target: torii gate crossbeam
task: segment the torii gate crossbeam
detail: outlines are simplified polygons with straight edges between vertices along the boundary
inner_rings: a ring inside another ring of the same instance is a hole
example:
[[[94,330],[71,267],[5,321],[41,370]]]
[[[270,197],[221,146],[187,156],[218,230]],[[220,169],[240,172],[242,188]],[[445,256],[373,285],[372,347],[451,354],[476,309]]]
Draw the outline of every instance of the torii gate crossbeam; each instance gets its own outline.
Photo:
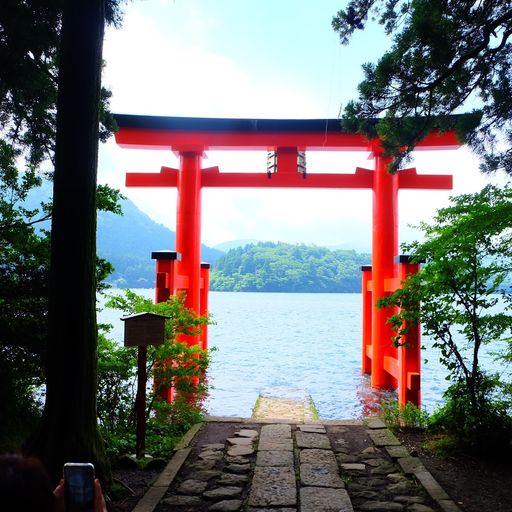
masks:
[[[398,252],[398,189],[452,189],[452,177],[445,175],[418,175],[415,169],[402,170],[392,175],[387,170],[391,159],[385,156],[379,140],[369,140],[361,135],[342,130],[339,120],[213,119],[149,116],[115,115],[119,128],[115,139],[121,147],[141,149],[165,149],[176,152],[180,158],[179,170],[163,167],[159,173],[127,173],[125,185],[136,187],[178,187],[176,239],[176,254],[156,253],[157,265],[156,301],[161,301],[182,288],[187,294],[185,305],[203,315],[207,310],[207,269],[200,261],[201,219],[201,189],[205,187],[302,188],[371,189],[373,195],[372,266],[363,268],[363,344],[362,371],[371,374],[371,385],[379,388],[398,387],[400,402],[420,404],[420,376],[419,329],[412,333],[407,345],[415,345],[412,350],[393,347],[391,343],[392,331],[386,320],[394,312],[376,308],[377,300],[391,292],[414,267],[406,261],[394,262]],[[369,151],[374,160],[374,169],[357,168],[354,173],[299,173],[299,152],[309,151]],[[262,150],[275,152],[274,172],[223,173],[216,167],[202,169],[202,156],[206,150]],[[417,145],[418,150],[456,149],[460,145],[453,131],[443,133],[433,132]],[[206,338],[190,337],[188,343],[202,343],[206,349]]]

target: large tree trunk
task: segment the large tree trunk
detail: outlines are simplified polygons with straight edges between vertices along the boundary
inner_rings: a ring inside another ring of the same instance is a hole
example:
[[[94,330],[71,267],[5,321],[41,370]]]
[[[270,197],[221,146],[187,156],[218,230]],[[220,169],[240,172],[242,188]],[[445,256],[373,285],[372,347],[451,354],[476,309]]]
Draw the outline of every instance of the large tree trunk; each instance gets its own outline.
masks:
[[[95,463],[98,476],[106,477],[108,468],[102,442],[97,427],[96,409],[97,361],[96,286],[95,274],[96,254],[96,186],[98,151],[99,104],[104,26],[104,0],[65,0],[61,38],[53,206],[49,309],[49,329],[46,402],[40,427],[29,444],[29,451],[41,457],[54,479],[60,474],[63,463],[69,461],[86,461]]]

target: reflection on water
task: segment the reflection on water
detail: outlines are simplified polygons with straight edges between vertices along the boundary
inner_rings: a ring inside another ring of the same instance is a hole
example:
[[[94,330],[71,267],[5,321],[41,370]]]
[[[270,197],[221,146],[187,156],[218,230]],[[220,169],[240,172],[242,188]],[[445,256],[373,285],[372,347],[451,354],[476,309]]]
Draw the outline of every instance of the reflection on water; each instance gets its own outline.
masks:
[[[216,324],[209,327],[209,347],[216,347],[208,373],[208,381],[212,388],[206,403],[207,411],[213,415],[250,416],[258,395],[262,394],[281,397],[310,396],[323,419],[358,418],[375,412],[381,399],[395,396],[394,392],[375,390],[369,386],[369,377],[360,374],[361,306],[361,294],[298,294],[210,292],[210,309]],[[441,400],[443,392],[447,385],[446,371],[433,350],[425,350],[424,357],[430,361],[422,369],[422,402],[431,411]],[[121,312],[105,310],[100,315],[100,321],[114,324],[112,336],[121,342],[122,332]],[[148,297],[153,297],[153,290],[136,290]]]

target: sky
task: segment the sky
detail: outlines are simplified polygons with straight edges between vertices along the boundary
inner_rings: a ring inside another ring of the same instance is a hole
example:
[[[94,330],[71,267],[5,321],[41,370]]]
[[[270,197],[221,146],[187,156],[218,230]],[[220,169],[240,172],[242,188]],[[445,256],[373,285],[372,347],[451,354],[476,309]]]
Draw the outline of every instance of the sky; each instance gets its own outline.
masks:
[[[357,97],[357,85],[363,77],[361,65],[378,59],[391,43],[377,24],[357,34],[349,46],[341,46],[331,26],[332,17],[347,4],[346,0],[136,0],[126,5],[123,27],[107,30],[104,45],[105,68],[102,82],[112,90],[111,110],[116,113],[171,116],[297,119],[306,118],[337,118],[343,105]],[[311,244],[369,250],[371,243],[371,191],[260,189],[203,189],[202,242],[211,246],[231,240],[249,239]],[[417,153],[413,164],[420,174],[453,174],[454,191],[401,191],[399,195],[400,241],[412,241],[419,233],[408,225],[430,220],[436,209],[447,205],[450,195],[478,191],[487,181],[479,172],[477,159],[465,148],[455,150]],[[100,148],[99,181],[117,187],[143,211],[156,221],[175,231],[176,193],[174,189],[124,188],[125,172],[158,172],[161,166],[178,167],[178,161],[171,151],[146,151],[118,148],[113,138]],[[308,172],[336,171],[350,173],[358,166],[374,168],[368,153],[310,153],[306,155]],[[204,167],[218,165],[221,171],[266,171],[266,154],[254,152],[219,152],[208,152]]]

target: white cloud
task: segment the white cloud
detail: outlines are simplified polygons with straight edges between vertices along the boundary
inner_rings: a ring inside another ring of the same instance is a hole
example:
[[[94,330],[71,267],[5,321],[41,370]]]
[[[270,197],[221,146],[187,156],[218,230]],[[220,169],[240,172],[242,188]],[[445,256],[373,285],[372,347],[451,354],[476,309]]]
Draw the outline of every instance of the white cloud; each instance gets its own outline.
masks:
[[[113,90],[112,108],[113,112],[178,116],[278,118],[322,117],[327,99],[300,87],[300,81],[293,80],[293,74],[280,73],[281,81],[275,79],[273,69],[286,63],[269,61],[268,73],[261,74],[251,67],[251,62],[241,62],[209,50],[205,42],[216,23],[215,18],[205,16],[193,2],[176,4],[169,0],[159,0],[170,9],[175,9],[169,17],[169,29],[164,31],[162,21],[145,14],[144,4],[129,4],[122,30],[109,30],[104,44],[104,56],[107,62],[104,83]],[[253,238],[335,245],[349,239],[359,242],[370,239],[372,191],[353,191],[216,189],[203,191],[203,241],[212,244],[239,238]],[[121,149],[112,140],[101,148],[100,181],[107,181],[120,189],[150,216],[174,230],[175,224],[176,191],[164,189],[123,189],[125,171],[158,172],[162,165],[173,167],[178,165],[176,157],[168,151],[141,151]],[[404,191],[400,193],[399,206],[402,226],[431,218],[435,208],[446,205],[450,194],[477,191],[486,181],[478,172],[476,160],[465,148],[457,151],[419,152],[415,159],[418,173],[454,173],[454,191]],[[374,168],[366,153],[318,153],[307,154],[308,172],[353,172],[356,166]],[[222,172],[265,171],[266,157],[265,153],[210,152],[202,166],[219,165]],[[177,16],[177,8],[187,10],[187,16]],[[319,76],[318,83],[324,88],[323,77]]]

